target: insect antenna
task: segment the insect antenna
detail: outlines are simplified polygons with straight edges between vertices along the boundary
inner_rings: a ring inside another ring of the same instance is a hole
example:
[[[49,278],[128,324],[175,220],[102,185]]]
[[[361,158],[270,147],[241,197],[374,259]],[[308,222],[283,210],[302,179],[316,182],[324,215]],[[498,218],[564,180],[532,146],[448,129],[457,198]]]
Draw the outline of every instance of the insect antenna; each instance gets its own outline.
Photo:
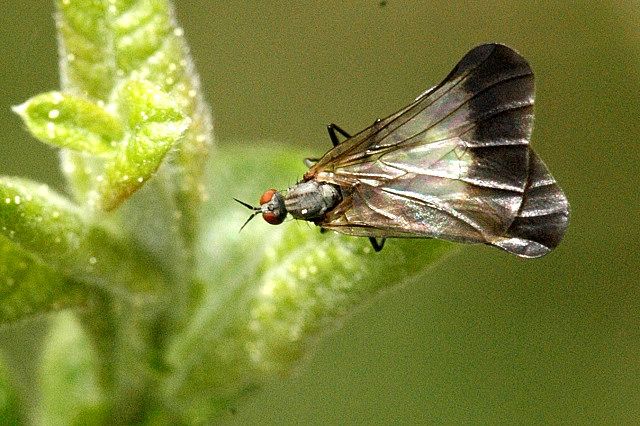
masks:
[[[249,204],[239,200],[235,198],[233,198],[234,200],[249,209],[254,211],[240,228],[239,232],[257,215],[261,212],[261,208],[252,206]]]

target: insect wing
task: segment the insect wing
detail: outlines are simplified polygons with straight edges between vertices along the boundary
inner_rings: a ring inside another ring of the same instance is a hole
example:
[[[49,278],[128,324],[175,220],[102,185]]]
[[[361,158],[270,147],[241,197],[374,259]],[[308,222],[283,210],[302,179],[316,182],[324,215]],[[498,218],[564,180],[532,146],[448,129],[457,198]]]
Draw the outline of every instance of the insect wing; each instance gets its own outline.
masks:
[[[555,247],[562,237],[568,221],[568,205],[565,197],[542,162],[529,147],[533,123],[534,83],[532,71],[526,61],[514,51],[504,45],[490,44],[476,47],[467,54],[441,84],[421,95],[408,107],[368,128],[329,151],[304,177],[341,186],[344,200],[324,218],[320,226],[353,235],[384,237],[436,237],[455,241],[490,243],[522,257],[537,257],[545,254]]]
[[[503,236],[493,239],[490,243],[512,253],[525,257],[538,257],[548,253],[560,243],[568,225],[569,209],[567,198],[551,175],[546,166],[535,152],[530,151],[529,160],[529,178],[518,214],[511,224],[508,230]]]

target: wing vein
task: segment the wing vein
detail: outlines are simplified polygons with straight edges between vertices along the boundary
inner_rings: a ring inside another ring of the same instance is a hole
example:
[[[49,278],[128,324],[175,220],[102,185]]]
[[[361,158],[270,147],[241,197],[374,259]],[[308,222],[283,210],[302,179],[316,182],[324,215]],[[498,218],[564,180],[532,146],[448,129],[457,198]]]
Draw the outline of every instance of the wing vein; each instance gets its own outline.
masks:
[[[399,146],[405,141],[410,140],[429,131],[452,115],[479,95],[497,85],[512,80],[514,80],[532,75],[530,72],[525,74],[510,76],[508,78],[495,82],[479,91],[474,93],[462,103],[453,109],[452,109],[443,117],[428,127],[398,143],[394,146]],[[472,123],[464,123],[466,124],[470,124],[470,128],[456,135],[464,134],[477,126],[477,124],[496,115],[506,111],[521,109],[530,106],[532,102],[513,105],[507,105],[506,108],[495,108]],[[457,130],[464,126],[460,126],[452,130]],[[426,107],[420,111],[421,113]]]
[[[414,201],[425,206],[442,212],[453,218],[466,224],[476,230],[480,235],[484,235],[482,228],[478,225],[469,220],[469,219],[452,208],[425,200],[408,193],[405,191],[395,190],[391,188],[382,187],[382,191]]]

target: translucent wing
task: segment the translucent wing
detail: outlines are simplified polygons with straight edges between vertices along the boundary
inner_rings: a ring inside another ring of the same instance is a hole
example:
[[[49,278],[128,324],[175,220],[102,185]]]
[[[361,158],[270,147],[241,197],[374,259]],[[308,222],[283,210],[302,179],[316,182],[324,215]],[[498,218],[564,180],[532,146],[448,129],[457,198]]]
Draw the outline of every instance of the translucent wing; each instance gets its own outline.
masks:
[[[568,204],[566,198],[540,159],[529,147],[533,121],[534,84],[532,71],[526,61],[514,51],[503,45],[490,44],[476,47],[467,54],[441,84],[421,95],[408,107],[368,128],[332,149],[305,174],[305,178],[337,184],[342,189],[343,201],[326,215],[320,223],[322,227],[353,235],[384,237],[432,237],[464,242],[476,242],[492,244],[523,257],[539,257],[552,250],[562,238],[568,221]]]

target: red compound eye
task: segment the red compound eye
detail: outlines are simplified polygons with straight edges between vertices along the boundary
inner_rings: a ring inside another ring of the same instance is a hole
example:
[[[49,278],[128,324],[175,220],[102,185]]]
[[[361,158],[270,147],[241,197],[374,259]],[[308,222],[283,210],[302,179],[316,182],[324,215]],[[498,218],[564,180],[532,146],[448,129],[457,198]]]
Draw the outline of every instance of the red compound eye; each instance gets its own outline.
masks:
[[[266,211],[268,212],[263,212],[262,215],[263,219],[270,224],[275,225],[281,224],[284,220],[284,216],[282,215],[276,215],[274,212],[270,211]]]
[[[259,203],[260,205],[270,202],[277,190],[273,189],[268,189],[268,190],[264,192],[262,196],[260,198]],[[267,219],[268,223],[272,223],[268,221]]]

